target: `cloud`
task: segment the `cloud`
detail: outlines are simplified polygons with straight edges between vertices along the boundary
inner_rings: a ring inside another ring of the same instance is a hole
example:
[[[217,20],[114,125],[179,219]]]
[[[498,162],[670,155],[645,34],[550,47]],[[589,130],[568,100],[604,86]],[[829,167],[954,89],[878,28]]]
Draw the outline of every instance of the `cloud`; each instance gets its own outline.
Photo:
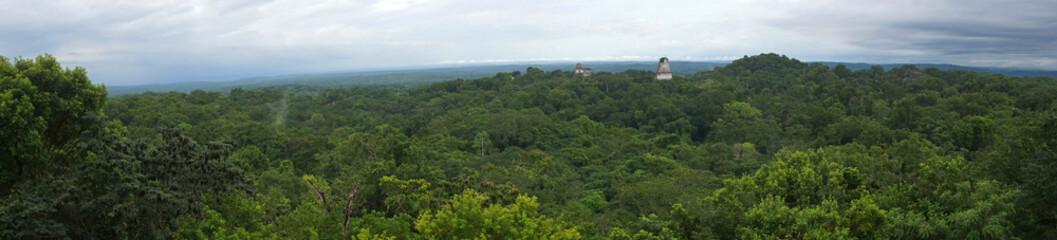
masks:
[[[555,59],[584,60],[623,59],[627,56],[647,56],[650,61],[660,56],[707,60],[769,52],[776,52],[807,60],[904,62],[915,61],[1057,69],[1055,35],[1057,28],[1057,11],[1051,2],[1031,0],[1010,4],[979,0],[926,2],[904,0],[884,1],[673,1],[649,2],[622,0],[599,3],[551,0],[504,2],[457,0],[310,1],[274,0],[211,1],[205,0],[113,1],[93,0],[65,1],[0,1],[0,17],[0,54],[9,57],[52,53],[67,66],[85,66],[94,81],[116,84],[214,80],[267,75],[409,66],[461,62],[504,62],[512,60]]]
[[[1057,6],[1051,1],[1027,0],[1012,4],[1001,1],[971,0],[955,1],[932,1],[928,2],[897,0],[893,1],[836,1],[816,2],[810,5],[793,4],[773,6],[783,14],[766,21],[768,25],[818,39],[832,39],[878,53],[893,53],[891,59],[927,59],[967,64],[994,62],[986,59],[1006,59],[1010,56],[1042,60],[1036,62],[1050,62],[1057,57],[1057,24]],[[1057,68],[1053,65],[1028,64],[1035,67]]]
[[[378,2],[373,5],[376,10],[381,11],[394,11],[403,10],[423,3],[426,1],[420,0],[383,0]]]

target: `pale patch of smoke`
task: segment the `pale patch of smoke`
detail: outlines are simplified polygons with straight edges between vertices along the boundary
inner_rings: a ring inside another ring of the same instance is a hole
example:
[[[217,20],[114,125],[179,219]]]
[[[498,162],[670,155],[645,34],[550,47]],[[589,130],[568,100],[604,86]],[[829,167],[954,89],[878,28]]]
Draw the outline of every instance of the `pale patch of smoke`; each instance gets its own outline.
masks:
[[[287,113],[288,107],[288,98],[285,94],[276,105],[277,112],[275,117],[274,124],[274,125],[278,126],[282,126],[284,124]]]

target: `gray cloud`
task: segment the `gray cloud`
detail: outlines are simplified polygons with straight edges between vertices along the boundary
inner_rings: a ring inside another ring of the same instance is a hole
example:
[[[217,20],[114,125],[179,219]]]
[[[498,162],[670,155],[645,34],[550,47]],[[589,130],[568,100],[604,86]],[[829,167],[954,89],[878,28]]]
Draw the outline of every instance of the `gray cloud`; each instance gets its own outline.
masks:
[[[919,59],[966,64],[978,63],[988,59],[1005,59],[1013,56],[1035,62],[1022,67],[1040,67],[1054,69],[1053,60],[1057,58],[1057,4],[1048,0],[1034,0],[1013,2],[978,0],[954,1],[932,1],[926,2],[897,0],[893,1],[839,1],[805,7],[797,5],[782,5],[780,11],[787,15],[767,20],[769,25],[819,39],[832,39],[876,52],[902,53],[889,56],[892,60],[909,59]]]
[[[915,35],[921,35],[925,37],[911,38],[896,38],[907,41],[908,47],[914,47],[924,51],[931,51],[946,55],[977,54],[1024,54],[1053,55],[1057,54],[1057,25],[1045,26],[1000,26],[985,24],[937,23],[907,23],[893,28],[902,29]]]
[[[878,1],[677,1],[647,2],[624,0],[601,3],[550,0],[509,2],[454,0],[288,1],[232,1],[176,0],[113,2],[100,0],[64,1],[0,1],[0,17],[0,55],[28,57],[47,52],[57,56],[67,66],[85,66],[94,81],[110,84],[123,84],[226,79],[251,76],[457,63],[503,62],[539,59],[651,59],[662,55],[680,59],[726,59],[766,52],[776,52],[807,60],[862,61],[902,61],[949,62],[959,64],[1057,69],[1055,38],[1057,31],[1057,9],[1048,1],[1021,1],[1011,4],[977,0],[950,2]]]

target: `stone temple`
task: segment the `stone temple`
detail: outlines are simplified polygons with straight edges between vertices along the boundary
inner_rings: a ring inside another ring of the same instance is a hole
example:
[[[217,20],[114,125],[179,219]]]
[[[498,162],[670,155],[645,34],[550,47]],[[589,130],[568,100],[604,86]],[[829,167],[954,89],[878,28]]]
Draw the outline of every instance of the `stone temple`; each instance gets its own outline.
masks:
[[[577,63],[575,66],[575,72],[574,70],[575,75],[582,76],[586,77],[591,75],[592,73],[592,69],[590,68],[583,68],[582,64],[581,63]]]
[[[657,69],[656,74],[655,80],[669,80],[673,77],[670,66],[668,57],[662,57],[659,61]]]

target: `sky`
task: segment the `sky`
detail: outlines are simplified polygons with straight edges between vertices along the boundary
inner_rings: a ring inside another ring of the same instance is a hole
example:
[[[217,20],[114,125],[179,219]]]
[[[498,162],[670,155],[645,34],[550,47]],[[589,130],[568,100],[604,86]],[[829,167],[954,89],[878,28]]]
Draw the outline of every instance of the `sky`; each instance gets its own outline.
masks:
[[[84,66],[93,82],[111,85],[131,85],[193,81],[212,81],[258,76],[476,64],[557,61],[655,61],[660,57],[696,61],[730,60],[772,51],[805,61],[834,61],[880,63],[945,63],[972,66],[1057,70],[1057,0],[970,0],[948,1],[873,0],[813,1],[786,0],[656,1],[578,1],[574,0],[492,1],[436,0],[320,1],[111,0],[0,0],[0,56],[11,58],[53,54],[65,67]]]

